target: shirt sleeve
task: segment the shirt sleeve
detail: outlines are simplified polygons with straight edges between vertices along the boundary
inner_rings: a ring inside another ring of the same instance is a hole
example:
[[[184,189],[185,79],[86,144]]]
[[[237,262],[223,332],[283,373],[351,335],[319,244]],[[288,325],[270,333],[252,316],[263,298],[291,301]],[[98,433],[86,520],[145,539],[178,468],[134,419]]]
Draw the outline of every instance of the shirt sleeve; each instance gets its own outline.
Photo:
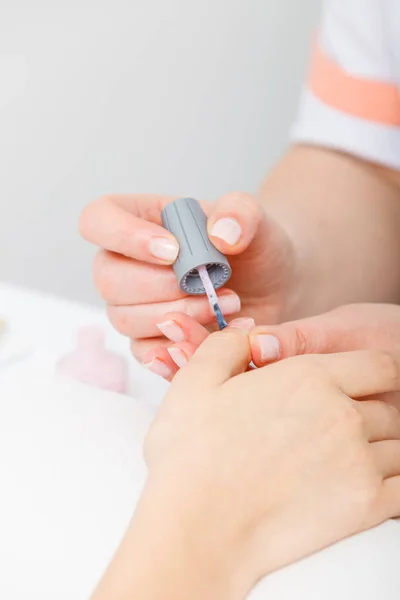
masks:
[[[387,3],[380,0],[326,0],[321,23],[314,45],[309,73],[302,96],[298,118],[293,128],[291,137],[294,142],[308,143],[332,148],[353,154],[361,158],[400,170],[400,99],[397,74],[392,58],[390,37],[388,33],[387,21],[390,17]],[[400,43],[400,29],[398,38]]]

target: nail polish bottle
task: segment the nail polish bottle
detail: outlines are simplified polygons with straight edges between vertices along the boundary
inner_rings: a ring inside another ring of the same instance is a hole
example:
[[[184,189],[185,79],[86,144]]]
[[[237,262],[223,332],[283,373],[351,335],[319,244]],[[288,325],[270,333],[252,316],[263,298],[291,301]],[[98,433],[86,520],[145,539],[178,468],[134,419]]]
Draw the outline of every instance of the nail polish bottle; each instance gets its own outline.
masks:
[[[95,327],[83,327],[78,331],[77,340],[77,347],[73,352],[63,357],[58,363],[56,369],[58,373],[70,379],[74,379],[92,386],[120,393],[126,393],[127,389],[128,373],[127,363],[124,358],[110,351],[105,348],[105,338],[102,330]]]

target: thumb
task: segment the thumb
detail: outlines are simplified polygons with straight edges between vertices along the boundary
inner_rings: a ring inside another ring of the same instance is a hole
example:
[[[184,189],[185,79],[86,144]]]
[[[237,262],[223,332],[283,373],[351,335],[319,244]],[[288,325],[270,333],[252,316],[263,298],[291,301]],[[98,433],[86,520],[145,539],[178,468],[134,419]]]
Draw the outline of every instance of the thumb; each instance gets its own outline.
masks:
[[[248,247],[253,240],[263,217],[263,212],[260,204],[252,195],[242,192],[228,194],[220,198],[213,206],[210,212],[207,228],[210,238],[215,246],[223,253],[232,255],[241,253]]]
[[[236,375],[245,372],[251,359],[249,342],[248,331],[235,328],[226,328],[222,331],[216,332],[209,335],[196,351],[190,361],[176,376],[174,380],[174,386],[182,385],[187,391],[191,387],[196,390],[207,389],[220,385]]]
[[[333,353],[369,349],[382,349],[390,351],[398,345],[400,314],[400,307],[392,305],[356,304],[344,306],[317,316],[294,321],[275,326],[257,327],[251,331],[250,342],[252,359],[257,366],[261,366],[267,363],[297,355]]]

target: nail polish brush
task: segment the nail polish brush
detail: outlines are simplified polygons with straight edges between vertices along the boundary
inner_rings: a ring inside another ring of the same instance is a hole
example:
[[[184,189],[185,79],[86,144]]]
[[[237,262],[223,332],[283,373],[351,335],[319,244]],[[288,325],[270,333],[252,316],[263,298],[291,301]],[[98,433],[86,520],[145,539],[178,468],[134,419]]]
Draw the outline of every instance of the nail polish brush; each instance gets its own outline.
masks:
[[[220,252],[216,248],[209,239],[207,231],[207,218],[198,201],[191,198],[181,198],[165,206],[162,212],[162,222],[164,227],[174,235],[179,244],[180,250],[173,267],[176,276],[181,290],[187,295],[202,295],[206,294],[215,315],[220,330],[227,326],[218,302],[216,291],[228,281],[232,272],[227,258]]]

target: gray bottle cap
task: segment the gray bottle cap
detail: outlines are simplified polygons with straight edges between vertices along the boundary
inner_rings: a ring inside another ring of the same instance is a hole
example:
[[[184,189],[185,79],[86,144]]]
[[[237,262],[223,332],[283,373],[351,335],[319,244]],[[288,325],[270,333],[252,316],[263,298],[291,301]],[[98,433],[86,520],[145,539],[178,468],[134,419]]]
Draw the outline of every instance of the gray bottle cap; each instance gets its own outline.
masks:
[[[184,293],[193,295],[204,294],[205,290],[197,270],[198,266],[205,265],[215,289],[221,288],[231,277],[231,268],[227,259],[222,253],[217,250],[210,240],[207,233],[207,218],[198,201],[190,198],[181,198],[169,204],[162,210],[162,225],[175,236],[179,243],[180,249],[177,259],[173,266],[180,288]]]

